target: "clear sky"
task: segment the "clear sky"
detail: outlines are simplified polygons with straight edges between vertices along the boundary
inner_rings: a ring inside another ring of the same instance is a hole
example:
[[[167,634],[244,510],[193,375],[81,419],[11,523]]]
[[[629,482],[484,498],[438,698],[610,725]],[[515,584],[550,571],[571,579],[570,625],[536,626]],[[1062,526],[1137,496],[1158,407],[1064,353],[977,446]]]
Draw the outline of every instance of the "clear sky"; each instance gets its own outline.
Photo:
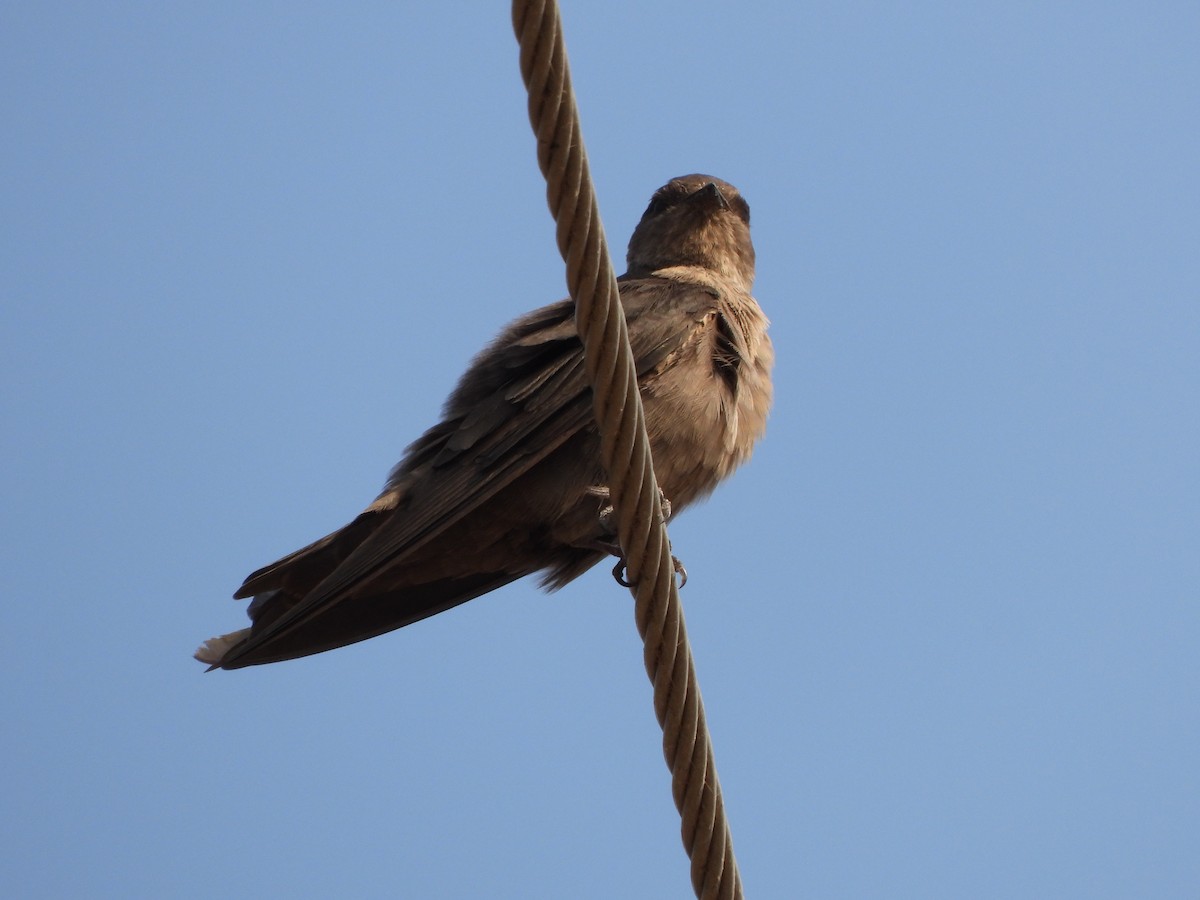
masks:
[[[228,599],[247,572],[343,524],[373,497],[404,446],[428,426],[469,357],[512,316],[565,295],[505,4],[37,3],[0,8],[0,291],[3,492],[0,896],[593,898],[691,896],[630,598],[601,568],[553,596],[522,582],[431,620],[355,647],[277,666],[205,675],[189,655],[202,639],[243,625],[244,605]],[[1197,3],[566,3],[565,29],[606,229],[618,257],[651,192],[671,176],[703,171],[736,183],[750,202],[760,269],[755,292],[774,325],[778,395],[766,440],[745,470],[670,530],[691,577],[683,598],[748,896],[836,898],[1191,898],[1200,896],[1200,13]]]

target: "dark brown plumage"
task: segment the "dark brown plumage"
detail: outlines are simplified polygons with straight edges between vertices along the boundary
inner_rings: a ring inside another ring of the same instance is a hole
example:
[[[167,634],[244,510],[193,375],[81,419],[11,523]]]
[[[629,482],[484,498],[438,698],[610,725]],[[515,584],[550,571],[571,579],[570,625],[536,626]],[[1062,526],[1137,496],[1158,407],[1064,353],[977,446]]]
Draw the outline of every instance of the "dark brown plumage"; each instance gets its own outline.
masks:
[[[364,512],[342,529],[250,575],[234,597],[250,597],[251,628],[208,640],[195,657],[215,668],[231,669],[314,654],[382,634],[462,603],[525,575],[541,571],[544,586],[558,589],[603,559],[613,539],[601,525],[606,496],[590,394],[570,301],[564,301],[533,311],[508,326],[472,363],[446,404],[443,420],[411,445],[381,494]],[[659,485],[676,512],[705,495],[748,457],[764,430],[771,397],[770,371],[773,359],[766,319],[750,293],[755,268],[747,205],[733,186],[709,176],[692,175],[674,179],[655,193],[629,244],[627,273],[619,279]]]

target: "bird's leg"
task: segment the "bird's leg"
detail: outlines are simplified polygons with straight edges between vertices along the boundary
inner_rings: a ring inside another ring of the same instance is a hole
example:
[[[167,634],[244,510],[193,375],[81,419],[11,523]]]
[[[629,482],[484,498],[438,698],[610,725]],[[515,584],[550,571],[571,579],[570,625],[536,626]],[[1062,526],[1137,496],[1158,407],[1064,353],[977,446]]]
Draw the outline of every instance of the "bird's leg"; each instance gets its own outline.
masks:
[[[617,536],[614,507],[607,502],[600,508],[599,519],[602,536],[593,542],[592,547],[617,557],[618,561],[611,572],[618,583],[625,587],[633,587],[625,578],[626,564]],[[664,522],[670,519],[672,512],[671,503],[659,487],[659,499],[660,513]],[[672,554],[673,569],[680,578],[679,587],[682,588],[687,582],[687,571],[681,561]],[[587,491],[588,495],[600,498],[605,501],[609,501],[610,493],[608,487],[600,485],[591,487]]]

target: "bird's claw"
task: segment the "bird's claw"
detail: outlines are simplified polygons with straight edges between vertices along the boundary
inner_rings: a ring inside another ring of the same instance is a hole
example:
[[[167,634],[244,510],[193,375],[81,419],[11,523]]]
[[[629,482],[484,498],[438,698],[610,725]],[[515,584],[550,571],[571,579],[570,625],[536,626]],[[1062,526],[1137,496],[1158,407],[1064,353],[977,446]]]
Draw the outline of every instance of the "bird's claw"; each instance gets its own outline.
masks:
[[[632,588],[634,583],[627,580],[625,576],[627,568],[626,562],[624,558],[620,558],[612,570],[613,578],[622,586],[628,588]],[[678,589],[682,589],[686,585],[688,578],[687,570],[678,558],[672,555],[672,562],[674,571],[679,577]]]

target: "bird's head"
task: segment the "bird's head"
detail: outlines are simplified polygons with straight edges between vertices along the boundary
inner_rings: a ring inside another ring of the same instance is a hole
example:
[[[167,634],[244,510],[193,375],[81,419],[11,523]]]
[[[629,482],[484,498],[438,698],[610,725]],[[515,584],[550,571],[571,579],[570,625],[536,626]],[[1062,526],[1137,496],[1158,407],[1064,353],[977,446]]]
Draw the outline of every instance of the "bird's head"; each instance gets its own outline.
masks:
[[[695,174],[675,178],[656,191],[631,238],[627,255],[628,275],[636,277],[669,267],[686,266],[705,268],[737,282],[749,293],[754,277],[755,255],[749,232],[749,206],[735,187],[720,179],[705,175]]]

